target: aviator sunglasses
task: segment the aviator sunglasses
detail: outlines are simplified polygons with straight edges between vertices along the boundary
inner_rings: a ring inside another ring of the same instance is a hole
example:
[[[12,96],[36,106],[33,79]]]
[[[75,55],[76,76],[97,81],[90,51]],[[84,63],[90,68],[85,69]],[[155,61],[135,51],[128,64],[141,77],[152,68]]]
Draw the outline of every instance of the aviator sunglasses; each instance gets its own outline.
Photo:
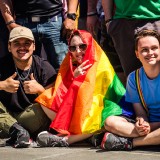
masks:
[[[87,44],[83,43],[82,44],[74,46],[70,46],[68,47],[70,52],[74,52],[79,48],[80,51],[85,51],[87,48]]]

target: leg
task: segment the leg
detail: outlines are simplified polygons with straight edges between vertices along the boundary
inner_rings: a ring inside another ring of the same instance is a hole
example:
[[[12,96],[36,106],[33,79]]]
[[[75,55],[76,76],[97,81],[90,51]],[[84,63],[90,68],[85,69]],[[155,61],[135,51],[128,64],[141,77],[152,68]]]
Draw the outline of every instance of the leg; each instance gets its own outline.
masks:
[[[60,66],[61,63],[66,55],[67,51],[67,46],[63,39],[62,38],[61,33],[62,21],[62,17],[59,17],[57,21],[53,21],[47,22],[42,25],[41,26],[42,32],[43,30],[43,35],[42,42],[46,53],[49,61],[56,70],[58,70]]]
[[[148,145],[159,145],[160,143],[160,128],[152,132],[145,136],[136,138],[133,139],[133,147],[143,146]]]
[[[51,110],[46,107],[45,108],[42,104],[41,106],[42,108],[45,113],[52,122],[56,116],[56,113],[55,112]]]
[[[5,107],[4,107],[2,103],[0,103],[0,130],[2,130],[3,134],[6,134],[2,136],[6,137],[10,137],[8,141],[7,139],[7,143],[11,145],[14,145],[14,147],[19,148],[24,147],[28,147],[30,143],[29,142],[30,136],[28,132],[29,131],[27,131],[17,123],[17,120],[10,115],[7,111]]]
[[[70,137],[65,136],[67,137],[62,136],[64,137],[60,137],[56,135],[54,135],[46,131],[42,131],[44,132],[39,133],[37,137],[37,141],[36,139],[38,145],[42,147],[66,147],[70,145],[68,144],[73,144],[73,143],[81,141],[86,139],[92,136],[94,134],[89,134],[73,135],[68,136]]]
[[[9,112],[8,113],[6,109],[1,102],[0,103],[0,129],[3,133],[4,136],[9,136],[9,131],[11,127],[12,126],[18,121],[10,115]]]
[[[80,135],[73,135],[69,136],[67,140],[68,144],[73,144],[73,143],[81,141],[86,139],[92,136],[94,134],[82,134]]]
[[[49,119],[44,112],[41,107],[38,103],[34,103],[36,104],[31,105],[25,109],[25,111],[16,116],[17,121],[32,134],[36,135],[37,134],[42,131],[48,129],[51,121]]]
[[[132,20],[122,19],[118,19],[114,20],[110,23],[108,28],[108,32],[112,39],[114,44],[114,46],[118,55],[123,69],[126,75],[127,76],[129,76],[127,75],[141,66],[141,64],[135,55],[134,42],[134,36],[135,26],[137,22],[137,20],[131,21]]]
[[[128,122],[125,118],[117,116],[111,116],[107,118],[105,122],[105,125],[104,126],[107,131],[111,132],[120,136],[129,137],[137,137],[139,136],[135,128],[135,125],[132,123]]]

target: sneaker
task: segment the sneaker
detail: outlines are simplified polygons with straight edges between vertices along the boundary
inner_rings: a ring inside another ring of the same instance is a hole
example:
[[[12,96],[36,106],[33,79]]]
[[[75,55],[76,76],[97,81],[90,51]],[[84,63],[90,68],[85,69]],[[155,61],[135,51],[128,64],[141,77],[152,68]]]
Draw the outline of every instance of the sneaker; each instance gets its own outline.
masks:
[[[95,147],[99,147],[101,144],[103,137],[105,133],[103,131],[102,133],[96,134],[91,137],[88,139],[89,143],[93,145]]]
[[[64,137],[60,137],[52,134],[46,131],[42,131],[44,132],[39,133],[36,140],[38,145],[42,147],[66,147],[70,145],[66,142],[66,141]]]
[[[111,151],[112,150],[131,150],[133,148],[132,145],[132,140],[128,138],[122,137],[120,137],[111,133],[107,132],[106,132],[101,143],[101,147],[102,149]]]
[[[25,148],[29,147],[30,143],[31,143],[30,136],[27,130],[25,129],[17,123],[15,123],[10,129],[9,133],[10,137],[6,142],[8,145],[11,145],[15,148]]]

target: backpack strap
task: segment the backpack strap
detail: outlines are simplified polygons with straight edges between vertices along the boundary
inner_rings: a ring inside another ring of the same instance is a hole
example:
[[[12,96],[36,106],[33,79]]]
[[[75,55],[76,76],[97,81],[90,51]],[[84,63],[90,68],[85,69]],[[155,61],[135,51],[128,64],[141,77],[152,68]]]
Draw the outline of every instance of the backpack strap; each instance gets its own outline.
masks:
[[[140,69],[138,69],[135,71],[135,75],[136,85],[137,89],[141,103],[143,107],[147,113],[148,114],[149,114],[147,106],[145,102],[141,88],[140,83],[140,78],[139,73]]]

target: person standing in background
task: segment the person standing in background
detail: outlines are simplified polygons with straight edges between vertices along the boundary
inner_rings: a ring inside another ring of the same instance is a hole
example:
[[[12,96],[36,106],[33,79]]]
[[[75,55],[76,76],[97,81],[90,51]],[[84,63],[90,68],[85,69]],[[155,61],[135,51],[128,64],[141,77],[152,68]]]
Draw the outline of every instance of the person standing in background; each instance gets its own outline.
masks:
[[[32,0],[28,1],[15,0],[9,1],[11,0],[2,0],[0,3],[0,8],[4,19],[7,26],[10,32],[13,28],[14,28],[20,25],[25,26],[31,29],[34,35],[35,39],[36,46],[36,50],[34,54],[40,55],[42,47],[43,44],[43,46],[47,56],[48,61],[49,61],[56,70],[58,70],[61,63],[66,54],[67,50],[67,46],[65,42],[65,38],[62,37],[62,25],[63,27],[63,34],[65,35],[71,32],[75,27],[76,11],[78,3],[78,0],[68,0],[68,11],[67,16],[65,20],[63,18],[63,7],[62,0],[40,0],[36,1]],[[16,18],[13,17],[15,16]]]
[[[130,73],[135,70],[141,66],[141,64],[135,55],[134,44],[134,36],[137,31],[144,29],[150,29],[158,31],[160,34],[160,10],[159,12],[160,4],[160,0],[155,1],[153,0],[145,1],[147,0],[140,1],[134,0],[102,0],[102,5],[104,10],[106,26],[108,34],[110,35],[113,41],[116,51],[119,56],[121,64],[126,76]],[[113,11],[115,10],[114,17],[113,15]]]
[[[102,4],[101,0],[97,0],[93,1],[92,0],[88,0],[88,4],[87,19],[86,23],[87,27],[87,29],[97,41],[105,52],[115,70],[123,83],[125,85],[126,82],[122,67],[117,53],[116,52],[113,42],[110,36],[107,32],[105,24],[105,20],[104,13],[102,6]]]
[[[8,44],[8,39],[9,33],[4,20],[0,11],[0,27],[1,25],[0,30],[0,58],[5,56],[5,55],[9,53],[8,50],[8,46],[7,48]]]

